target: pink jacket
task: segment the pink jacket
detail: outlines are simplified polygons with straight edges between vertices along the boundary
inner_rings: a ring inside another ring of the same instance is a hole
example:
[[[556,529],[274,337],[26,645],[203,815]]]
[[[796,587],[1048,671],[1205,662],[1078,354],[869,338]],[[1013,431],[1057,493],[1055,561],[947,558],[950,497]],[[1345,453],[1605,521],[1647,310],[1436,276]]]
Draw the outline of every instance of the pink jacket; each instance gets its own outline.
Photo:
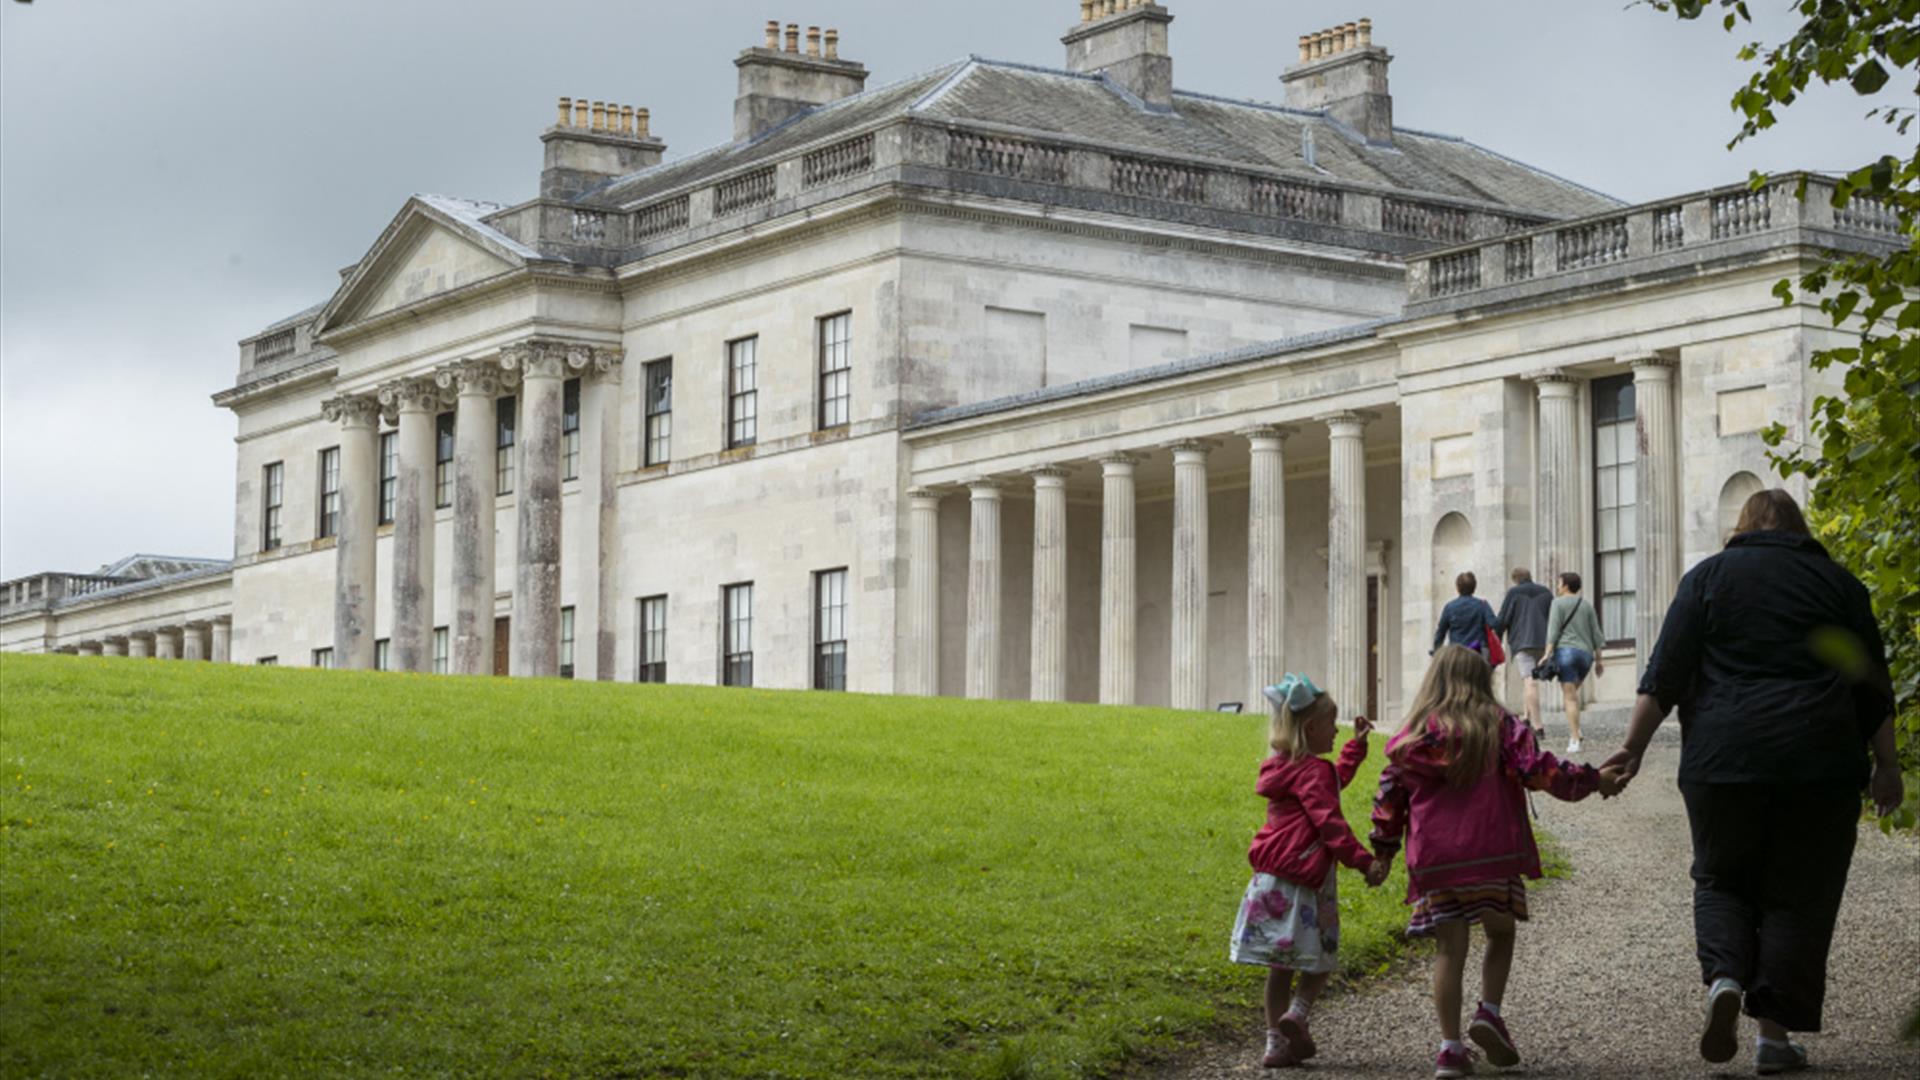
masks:
[[[1255,792],[1269,800],[1267,820],[1252,841],[1248,860],[1254,869],[1300,885],[1319,887],[1336,861],[1364,871],[1374,859],[1359,842],[1341,812],[1339,792],[1351,781],[1368,748],[1366,739],[1355,737],[1343,747],[1337,765],[1317,756],[1270,757],[1262,763]]]
[[[1397,734],[1388,744],[1389,764],[1383,771],[1373,810],[1371,842],[1377,858],[1393,858],[1405,835],[1410,901],[1427,891],[1522,876],[1541,877],[1539,854],[1529,821],[1525,790],[1540,790],[1564,801],[1578,801],[1598,790],[1599,772],[1593,767],[1560,760],[1539,748],[1530,727],[1510,714],[1502,722],[1499,763],[1466,788],[1452,788],[1444,777],[1452,740],[1433,722]]]

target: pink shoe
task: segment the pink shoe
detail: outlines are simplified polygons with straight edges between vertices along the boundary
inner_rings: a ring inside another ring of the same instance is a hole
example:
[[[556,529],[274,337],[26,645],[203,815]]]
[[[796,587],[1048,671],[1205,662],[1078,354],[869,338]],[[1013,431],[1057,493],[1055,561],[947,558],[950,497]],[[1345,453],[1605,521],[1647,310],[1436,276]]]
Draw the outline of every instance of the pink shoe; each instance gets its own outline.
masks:
[[[1437,1056],[1435,1074],[1436,1080],[1454,1080],[1473,1075],[1474,1069],[1471,1054],[1463,1047],[1457,1049],[1443,1048]]]
[[[1279,1028],[1295,1062],[1305,1062],[1317,1055],[1317,1047],[1310,1033],[1307,1018],[1298,1012],[1290,1010],[1280,1019]]]
[[[1504,1068],[1520,1064],[1520,1055],[1501,1017],[1489,1011],[1485,1005],[1481,1003],[1470,1025],[1467,1034],[1485,1053],[1490,1064]]]
[[[1288,1042],[1283,1038],[1275,1038],[1276,1032],[1269,1031],[1268,1045],[1262,1060],[1262,1068],[1269,1069],[1295,1067],[1300,1063],[1293,1058]]]

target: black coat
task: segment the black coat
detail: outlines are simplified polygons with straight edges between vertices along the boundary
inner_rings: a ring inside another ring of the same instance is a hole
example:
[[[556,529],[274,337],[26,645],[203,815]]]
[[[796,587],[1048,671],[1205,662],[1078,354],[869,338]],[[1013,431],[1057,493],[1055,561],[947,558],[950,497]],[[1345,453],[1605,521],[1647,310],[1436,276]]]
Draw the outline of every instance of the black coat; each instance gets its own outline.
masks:
[[[1696,783],[1864,783],[1868,774],[1866,741],[1892,712],[1893,698],[1884,649],[1865,587],[1811,538],[1777,531],[1734,535],[1724,551],[1707,559],[1683,576],[1638,689],[1657,698],[1664,709],[1679,705],[1683,739],[1680,781]]]

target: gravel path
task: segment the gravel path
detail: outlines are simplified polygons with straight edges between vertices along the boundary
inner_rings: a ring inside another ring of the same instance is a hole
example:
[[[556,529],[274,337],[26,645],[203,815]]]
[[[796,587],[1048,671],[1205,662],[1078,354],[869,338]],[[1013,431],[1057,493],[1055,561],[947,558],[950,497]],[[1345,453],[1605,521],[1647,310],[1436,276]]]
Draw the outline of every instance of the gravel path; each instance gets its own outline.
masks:
[[[1573,877],[1532,893],[1533,920],[1522,927],[1504,1013],[1526,1062],[1512,1075],[1575,1077],[1697,1077],[1752,1074],[1752,1022],[1743,1020],[1741,1054],[1727,1066],[1709,1067],[1696,1054],[1703,996],[1691,933],[1690,842],[1676,784],[1677,740],[1657,740],[1634,787],[1621,800],[1566,804],[1536,796],[1543,826],[1559,840],[1574,866]],[[1897,1029],[1920,992],[1920,845],[1863,827],[1831,959],[1825,1033],[1804,1038],[1819,1075],[1920,1078],[1920,1045],[1895,1043]],[[1355,992],[1328,994],[1316,1012],[1314,1028],[1321,1055],[1303,1073],[1359,1077],[1429,1077],[1438,1040],[1428,992],[1430,966],[1424,959]],[[1247,1039],[1206,1048],[1160,1073],[1163,1080],[1300,1075],[1259,1069],[1260,1022],[1250,1018]],[[1618,735],[1595,731],[1582,758],[1596,763],[1618,743]],[[1468,1014],[1478,994],[1478,934],[1465,988]],[[1255,1000],[1257,972],[1249,972],[1249,1000]],[[1500,1073],[1482,1062],[1481,1075]]]

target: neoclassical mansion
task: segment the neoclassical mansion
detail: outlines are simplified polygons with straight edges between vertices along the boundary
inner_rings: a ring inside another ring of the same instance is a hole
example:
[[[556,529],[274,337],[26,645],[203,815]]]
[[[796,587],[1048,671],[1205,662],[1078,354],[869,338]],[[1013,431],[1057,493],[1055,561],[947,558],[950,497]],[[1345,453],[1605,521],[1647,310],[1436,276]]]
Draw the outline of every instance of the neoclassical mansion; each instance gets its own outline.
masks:
[[[1599,697],[1623,699],[1680,572],[1720,546],[1737,505],[1769,475],[1759,429],[1777,419],[1800,432],[1818,384],[1806,357],[1840,336],[1806,300],[1783,306],[1770,290],[1828,253],[1899,243],[1892,217],[1868,202],[1832,210],[1820,177],[1694,192],[1634,207],[1461,138],[1394,126],[1388,54],[1364,20],[1302,36],[1278,106],[1175,89],[1166,6],[1080,2],[1059,70],[970,58],[876,89],[830,31],[767,24],[763,42],[740,53],[732,142],[669,162],[648,109],[566,97],[546,132],[538,196],[512,206],[427,195],[410,198],[327,300],[241,341],[238,379],[213,397],[238,423],[232,562],[131,560],[146,576],[45,574],[0,585],[0,647],[479,675],[549,676],[1211,708],[1251,700],[1284,669],[1316,673],[1352,712],[1390,712],[1416,681],[1456,572],[1473,569],[1496,604],[1509,567],[1581,571],[1614,645]]]

